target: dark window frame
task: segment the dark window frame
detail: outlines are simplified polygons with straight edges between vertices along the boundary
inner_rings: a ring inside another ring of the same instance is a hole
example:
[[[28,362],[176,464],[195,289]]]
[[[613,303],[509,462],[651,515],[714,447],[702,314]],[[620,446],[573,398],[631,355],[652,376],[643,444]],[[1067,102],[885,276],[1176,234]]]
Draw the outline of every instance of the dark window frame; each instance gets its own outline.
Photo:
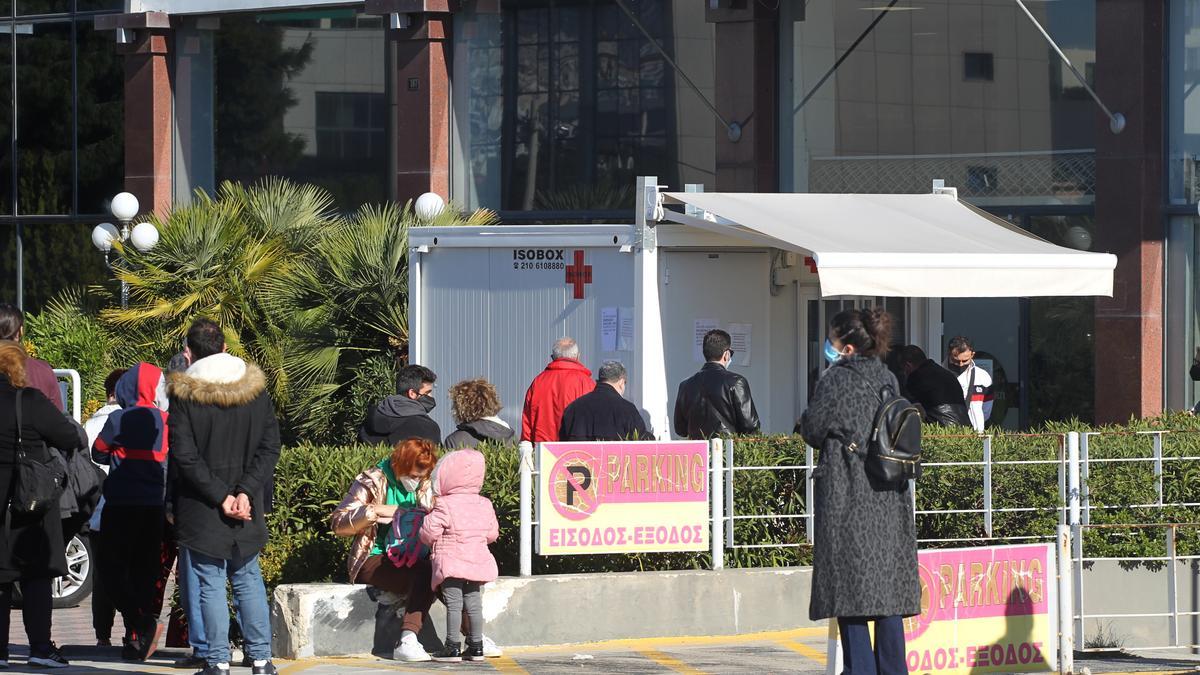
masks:
[[[532,205],[528,210],[520,208],[519,185],[512,180],[516,173],[516,159],[518,104],[518,54],[522,46],[544,47],[548,57],[546,90],[536,92],[546,95],[547,123],[543,133],[550,147],[543,151],[549,156],[548,185],[538,185],[538,191],[551,191],[568,186],[558,185],[560,154],[557,150],[559,143],[553,132],[559,121],[559,65],[555,56],[555,45],[559,44],[554,35],[560,8],[575,8],[580,14],[577,57],[579,74],[578,88],[570,91],[578,95],[578,116],[574,121],[579,143],[572,168],[577,179],[573,184],[592,183],[603,177],[597,169],[595,148],[599,137],[596,130],[597,105],[601,86],[598,68],[598,33],[599,13],[608,7],[621,11],[605,0],[541,0],[503,7],[501,50],[503,54],[501,145],[501,182],[499,211],[505,220],[545,220],[547,212]],[[677,157],[679,141],[676,115],[672,114],[678,101],[674,70],[664,62],[666,74],[662,86],[654,87],[638,84],[634,87],[640,93],[656,89],[667,102],[664,129],[664,157]],[[547,11],[548,33],[544,42],[520,43],[517,39],[518,11]],[[656,38],[669,49],[673,44],[672,4],[664,1],[661,8],[662,26]],[[599,214],[625,213],[624,209],[553,210],[552,212],[592,220]],[[633,143],[640,149],[646,136],[636,134],[624,136],[619,129],[613,139],[619,147],[625,140]],[[672,176],[659,171],[660,179],[666,182],[676,182]],[[639,32],[633,42],[646,44]],[[619,92],[622,87],[604,89]],[[521,175],[525,176],[529,170],[527,165]],[[629,21],[622,13],[621,21]]]
[[[970,82],[994,82],[994,54],[990,52],[963,52],[963,80]]]

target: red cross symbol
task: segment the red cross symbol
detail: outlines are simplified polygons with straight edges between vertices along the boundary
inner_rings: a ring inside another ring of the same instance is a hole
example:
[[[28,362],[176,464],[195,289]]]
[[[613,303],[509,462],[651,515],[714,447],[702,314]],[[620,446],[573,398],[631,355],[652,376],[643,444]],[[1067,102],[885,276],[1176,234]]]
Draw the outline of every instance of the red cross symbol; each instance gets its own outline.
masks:
[[[814,258],[810,256],[806,256],[803,261],[805,265],[809,268],[812,273],[817,273],[817,267],[816,262]]]
[[[565,268],[566,276],[566,283],[573,286],[574,294],[574,299],[584,299],[584,285],[592,283],[592,266],[584,264],[584,250],[574,250],[574,263]]]

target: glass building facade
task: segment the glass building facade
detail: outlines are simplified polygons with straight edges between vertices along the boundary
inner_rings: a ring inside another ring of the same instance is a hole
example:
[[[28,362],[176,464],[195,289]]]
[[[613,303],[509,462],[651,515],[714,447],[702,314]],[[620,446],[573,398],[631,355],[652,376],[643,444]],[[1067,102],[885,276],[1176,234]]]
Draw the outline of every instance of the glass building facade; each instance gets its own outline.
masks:
[[[90,229],[106,215],[110,197],[122,189],[124,146],[124,81],[122,57],[117,53],[111,33],[98,33],[92,26],[97,14],[122,8],[121,0],[18,0],[0,3],[0,140],[6,150],[0,153],[0,223],[4,224],[0,245],[0,300],[11,302],[21,301],[27,309],[38,309],[64,288],[105,283],[111,278],[102,258],[90,242]]]
[[[1094,103],[1017,4],[1006,0],[934,0],[897,4],[890,10],[874,0],[844,0],[833,3],[783,2],[782,139],[781,190],[799,192],[926,193],[935,178],[957,187],[960,197],[1057,244],[1083,249],[1091,248],[1096,173]],[[1001,382],[994,416],[1010,428],[1073,416],[1091,418],[1094,387],[1093,300],[1089,298],[947,299],[942,302],[944,343],[958,334],[970,337]],[[1094,0],[1028,3],[1037,18],[1085,77],[1093,77],[1096,58]]]
[[[519,218],[518,212],[542,211],[571,212],[626,210],[633,208],[633,185],[637,175],[655,175],[665,184],[699,183],[714,186],[716,174],[716,121],[706,103],[714,98],[714,31],[702,8],[689,0],[643,0],[620,3],[609,0],[502,0],[467,2],[464,12],[455,18],[452,177],[454,199],[470,207],[487,207]]]
[[[796,192],[924,193],[935,178],[958,188],[960,197],[1053,243],[1103,251],[1111,211],[1097,212],[1098,171],[1109,136],[1095,102],[1016,3],[1006,0],[930,0],[749,3],[754,20],[772,24],[747,44],[723,13],[691,0],[464,0],[445,16],[446,88],[428,96],[440,97],[425,128],[442,153],[449,198],[466,207],[496,209],[506,222],[628,221],[635,176],[656,175],[662,184]],[[273,175],[325,186],[340,210],[412,196],[397,175],[406,173],[415,139],[397,129],[425,82],[408,74],[415,43],[428,38],[389,28],[388,16],[365,15],[365,3],[245,3],[205,0],[206,14],[176,0],[146,0],[173,11],[169,28],[171,198],[185,202],[196,188],[213,192],[224,180],[249,181]],[[0,0],[0,129],[9,143],[0,160],[0,299],[15,299],[21,273],[26,308],[38,309],[62,288],[106,282],[111,276],[87,237],[91,226],[106,219],[107,200],[123,187],[125,130],[124,57],[110,33],[94,30],[95,17],[124,9],[122,0]],[[1142,287],[1163,286],[1164,390],[1168,407],[1191,407],[1200,390],[1185,374],[1200,343],[1200,238],[1195,207],[1200,197],[1200,0],[1168,0],[1164,5],[1164,167],[1137,194],[1163,203],[1166,270],[1142,271]],[[1104,315],[1094,299],[947,299],[941,303],[943,338],[967,334],[1001,374],[1004,424],[1013,428],[1071,416],[1091,418]],[[1025,3],[1091,85],[1122,55],[1098,55],[1105,4],[1091,0]],[[726,108],[736,98],[755,139],[732,144],[710,107]],[[777,41],[769,76],[729,69],[744,53]],[[729,95],[731,77],[754,78],[753,102]],[[747,189],[746,172],[769,165]],[[778,105],[773,115],[760,109],[768,99]]]
[[[339,209],[350,211],[362,205],[396,198],[388,180],[390,156],[396,147],[391,119],[392,94],[385,27],[380,17],[361,14],[360,9],[348,7],[221,15],[216,26],[186,19],[177,34],[175,57],[176,152],[173,172],[176,199],[186,199],[194,189],[214,190],[222,181],[253,182],[265,176],[281,176],[327,188]]]

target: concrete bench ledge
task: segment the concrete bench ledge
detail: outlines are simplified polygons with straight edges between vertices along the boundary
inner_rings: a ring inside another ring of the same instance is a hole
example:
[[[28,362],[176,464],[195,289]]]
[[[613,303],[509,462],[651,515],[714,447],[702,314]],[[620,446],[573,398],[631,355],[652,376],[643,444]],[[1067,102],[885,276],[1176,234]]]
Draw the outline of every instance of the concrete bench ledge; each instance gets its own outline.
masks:
[[[787,629],[815,625],[807,619],[812,568],[787,568],[549,575],[524,578],[502,578],[484,587],[485,633],[502,646],[565,644],[627,638],[734,634]],[[287,659],[378,654],[390,655],[400,636],[402,605],[382,605],[367,586],[343,584],[282,585],[275,589],[272,610],[275,655]],[[445,607],[436,602],[420,636],[427,649],[437,648],[445,632]]]

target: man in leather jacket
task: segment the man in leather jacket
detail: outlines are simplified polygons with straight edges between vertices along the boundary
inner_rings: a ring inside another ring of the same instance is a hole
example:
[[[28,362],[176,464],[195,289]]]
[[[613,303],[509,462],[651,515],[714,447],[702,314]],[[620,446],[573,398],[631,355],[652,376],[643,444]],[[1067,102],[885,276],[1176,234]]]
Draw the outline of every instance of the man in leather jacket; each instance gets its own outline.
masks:
[[[727,332],[718,329],[709,331],[703,338],[703,355],[707,361],[699,372],[680,384],[674,411],[675,435],[695,440],[702,440],[714,437],[758,433],[760,421],[752,398],[749,383],[743,376],[726,370],[734,354],[731,348],[731,338]]]
[[[907,394],[913,402],[921,405],[928,421],[944,426],[959,426],[972,427],[967,406],[958,380],[954,374],[927,357],[920,347],[913,345],[908,345],[899,350],[899,364],[906,377]]]

